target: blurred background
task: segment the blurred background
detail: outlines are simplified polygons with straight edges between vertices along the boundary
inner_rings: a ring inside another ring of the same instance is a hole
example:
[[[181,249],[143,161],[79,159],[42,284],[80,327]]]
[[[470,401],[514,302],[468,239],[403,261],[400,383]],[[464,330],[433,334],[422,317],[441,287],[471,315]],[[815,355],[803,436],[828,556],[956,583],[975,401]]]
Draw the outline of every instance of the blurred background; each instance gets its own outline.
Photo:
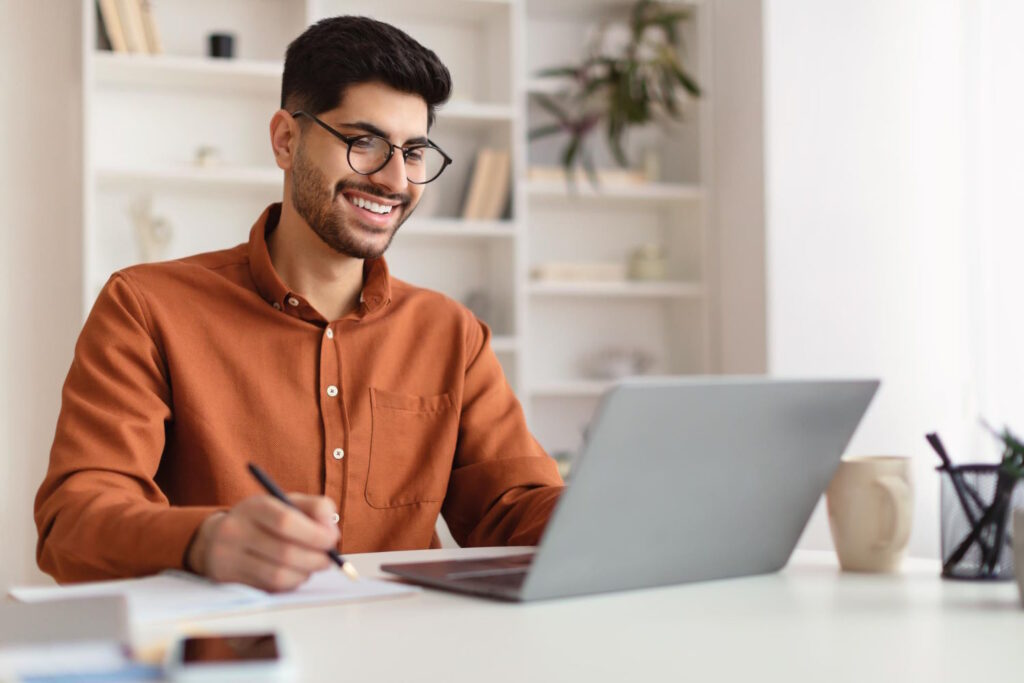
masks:
[[[1024,179],[1024,97],[1017,86],[1024,58],[1016,28],[1024,22],[1024,6],[1013,0],[699,0],[641,7],[631,0],[101,0],[0,0],[0,208],[0,263],[7,295],[0,297],[0,586],[36,579],[32,501],[46,468],[63,382],[84,317],[110,272],[135,262],[172,258],[241,243],[264,206],[281,198],[282,178],[270,152],[267,126],[278,105],[283,50],[310,22],[338,14],[364,14],[396,24],[439,53],[454,74],[455,90],[430,136],[456,160],[397,237],[388,257],[395,276],[442,291],[465,303],[492,327],[496,352],[541,444],[568,464],[605,386],[627,374],[766,374],[777,377],[879,377],[883,385],[847,452],[912,456],[915,462],[916,503],[911,555],[938,555],[938,463],[922,436],[938,430],[956,460],[996,460],[998,449],[977,418],[1024,433],[1024,289],[1018,272],[1024,245],[1018,187]],[[826,520],[819,508],[800,543],[807,548],[832,548]],[[662,56],[654,71],[610,71],[600,66],[650,60]],[[619,122],[622,137],[606,135],[609,120]],[[606,95],[631,78],[622,98]]]

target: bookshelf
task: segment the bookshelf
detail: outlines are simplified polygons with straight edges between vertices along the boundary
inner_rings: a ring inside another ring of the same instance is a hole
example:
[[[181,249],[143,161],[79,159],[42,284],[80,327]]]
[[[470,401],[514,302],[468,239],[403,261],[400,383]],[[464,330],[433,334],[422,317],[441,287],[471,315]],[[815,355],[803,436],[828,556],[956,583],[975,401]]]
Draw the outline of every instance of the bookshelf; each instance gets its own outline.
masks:
[[[453,72],[455,88],[451,102],[441,109],[431,136],[457,160],[442,180],[429,188],[419,209],[399,233],[387,257],[396,276],[463,300],[482,297],[494,335],[492,344],[539,440],[551,453],[574,448],[608,381],[589,378],[580,361],[609,348],[641,349],[653,358],[650,373],[716,373],[717,270],[714,233],[715,157],[735,153],[715,143],[710,96],[694,104],[688,122],[669,131],[643,131],[630,141],[633,153],[659,152],[661,175],[657,182],[567,186],[565,182],[528,180],[531,165],[557,165],[558,139],[529,142],[528,131],[542,119],[533,94],[554,91],[558,83],[534,78],[539,68],[575,60],[588,35],[605,19],[624,13],[624,0],[397,0],[384,3],[355,0],[181,0],[151,4],[165,50],[158,56],[97,51],[94,0],[83,0],[83,185],[84,200],[82,304],[85,312],[112,271],[140,260],[127,209],[142,196],[150,200],[154,213],[168,220],[173,232],[162,259],[228,247],[245,240],[250,226],[267,203],[280,200],[283,178],[269,150],[267,124],[278,103],[283,56],[287,44],[313,21],[340,13],[365,14],[396,24],[436,51]],[[533,281],[531,268],[548,261],[621,261],[643,245],[658,245],[666,255],[667,279],[659,281],[564,282]],[[477,151],[486,145],[511,151],[512,188],[507,216],[496,220],[462,220],[462,204]],[[713,2],[677,2],[693,9],[684,31],[688,65],[711,94]],[[207,32],[234,32],[237,57],[229,60],[203,57]],[[215,147],[216,163],[199,167],[194,158],[201,147]]]

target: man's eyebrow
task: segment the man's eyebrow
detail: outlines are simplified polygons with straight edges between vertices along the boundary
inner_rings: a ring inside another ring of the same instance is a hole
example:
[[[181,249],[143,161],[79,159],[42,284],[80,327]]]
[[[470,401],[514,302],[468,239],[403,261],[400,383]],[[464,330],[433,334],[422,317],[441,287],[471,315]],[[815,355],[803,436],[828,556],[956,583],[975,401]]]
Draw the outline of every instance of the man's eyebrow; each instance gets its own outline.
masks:
[[[390,135],[385,131],[371,123],[363,121],[341,123],[339,127],[355,128],[381,137],[390,141]],[[428,143],[427,137],[423,136],[419,136],[405,141],[402,145],[423,145]]]

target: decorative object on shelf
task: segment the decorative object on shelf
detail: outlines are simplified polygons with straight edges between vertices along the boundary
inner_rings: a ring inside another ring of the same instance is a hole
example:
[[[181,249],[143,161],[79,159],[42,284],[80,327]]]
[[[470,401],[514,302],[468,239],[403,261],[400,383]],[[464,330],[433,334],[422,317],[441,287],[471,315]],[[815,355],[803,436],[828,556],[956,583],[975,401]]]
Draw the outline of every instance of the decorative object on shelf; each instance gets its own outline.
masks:
[[[147,195],[135,200],[130,206],[129,215],[133,224],[141,262],[149,262],[161,260],[165,254],[166,248],[173,236],[173,232],[169,222],[164,218],[155,216],[152,211],[152,198]]]
[[[221,32],[215,32],[208,35],[208,57],[217,58],[230,59],[234,57],[234,34]]]
[[[647,182],[658,182],[661,178],[661,156],[658,149],[654,147],[649,147],[644,150],[642,161],[642,175]]]
[[[690,97],[700,97],[701,89],[693,77],[684,69],[680,55],[681,43],[678,24],[690,16],[689,10],[654,0],[638,0],[632,7],[628,24],[628,38],[625,44],[609,52],[608,26],[598,33],[581,63],[544,69],[539,73],[540,77],[568,78],[568,87],[558,94],[534,93],[535,102],[556,119],[556,123],[535,128],[530,133],[531,140],[567,132],[569,139],[562,153],[562,162],[571,183],[573,169],[578,163],[586,171],[594,184],[599,180],[586,141],[599,125],[604,125],[609,146],[617,162],[624,167],[629,165],[623,142],[628,129],[656,122],[678,121],[684,119],[684,93]]]
[[[645,374],[654,366],[654,359],[653,355],[641,349],[623,348],[608,348],[600,351],[587,358],[584,363],[584,371],[589,379],[608,380],[616,380],[625,377]]]
[[[666,249],[656,244],[649,244],[638,247],[631,253],[629,263],[629,277],[634,280],[649,281],[663,281],[667,279],[668,273]]]
[[[577,263],[567,262],[548,262],[532,267],[531,274],[533,280],[544,282],[625,282],[627,273],[626,264],[614,262]]]
[[[491,295],[485,290],[481,289],[473,289],[468,292],[464,299],[463,304],[480,320],[490,325],[493,321],[493,303]]]
[[[203,145],[196,149],[195,158],[195,165],[202,167],[213,167],[221,164],[220,149],[211,145]]]
[[[478,151],[468,186],[463,206],[462,217],[468,220],[493,220],[501,218],[505,213],[509,197],[510,169],[510,153],[508,149],[499,149],[484,147]]]
[[[904,556],[912,527],[913,513],[913,493],[911,459],[906,457],[892,456],[844,457],[826,492],[829,525],[840,566],[845,571],[886,573],[898,570]]]
[[[942,575],[947,578],[995,580],[1012,578],[1014,569],[1012,533],[1009,527],[1014,508],[1024,504],[1024,490],[1017,484],[1024,475],[1024,444],[1007,429],[998,434],[986,426],[1001,443],[1003,450],[1001,462],[997,464],[979,464],[953,465],[938,435],[934,433],[925,436],[943,463],[938,469],[942,476],[940,529],[943,562]]]

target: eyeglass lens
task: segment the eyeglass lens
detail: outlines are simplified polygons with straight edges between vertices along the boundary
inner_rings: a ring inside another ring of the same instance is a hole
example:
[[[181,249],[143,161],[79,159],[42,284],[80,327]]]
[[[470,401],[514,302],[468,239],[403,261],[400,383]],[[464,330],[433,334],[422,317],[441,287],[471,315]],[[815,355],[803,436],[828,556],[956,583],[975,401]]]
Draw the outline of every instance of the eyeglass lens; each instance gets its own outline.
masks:
[[[367,175],[377,172],[387,163],[390,146],[384,139],[374,136],[364,136],[353,141],[349,150],[349,163],[356,172]],[[414,183],[426,183],[437,177],[443,169],[445,161],[443,155],[436,149],[429,147],[417,147],[409,150],[405,155],[405,164],[408,180]],[[402,150],[396,149],[394,154],[399,154]]]

